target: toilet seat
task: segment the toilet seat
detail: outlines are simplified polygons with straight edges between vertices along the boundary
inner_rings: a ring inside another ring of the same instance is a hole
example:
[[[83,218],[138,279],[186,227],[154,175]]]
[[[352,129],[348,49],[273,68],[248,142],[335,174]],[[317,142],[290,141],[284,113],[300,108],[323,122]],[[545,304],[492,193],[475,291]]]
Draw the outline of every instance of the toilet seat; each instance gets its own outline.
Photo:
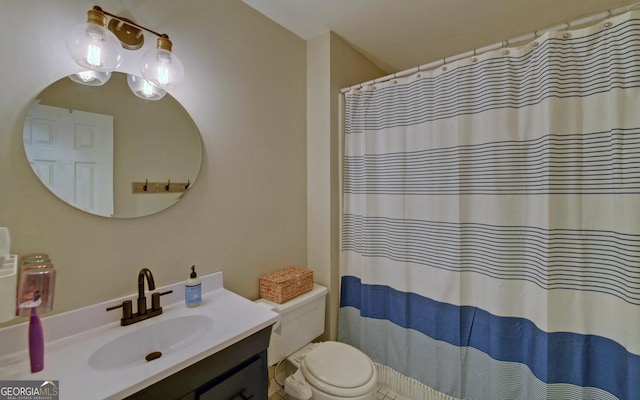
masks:
[[[305,355],[301,363],[301,367],[304,377],[311,385],[328,394],[341,397],[354,397],[361,396],[375,390],[377,383],[377,371],[370,358],[356,348],[340,342],[328,341],[320,344]]]

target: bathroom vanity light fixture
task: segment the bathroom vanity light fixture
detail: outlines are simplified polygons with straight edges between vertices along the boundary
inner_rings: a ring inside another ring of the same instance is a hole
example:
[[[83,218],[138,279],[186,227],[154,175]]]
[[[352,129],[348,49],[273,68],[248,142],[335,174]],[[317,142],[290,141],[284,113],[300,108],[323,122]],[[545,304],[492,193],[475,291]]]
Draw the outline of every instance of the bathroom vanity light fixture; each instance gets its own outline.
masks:
[[[148,99],[156,100],[162,97],[161,92],[167,89],[174,89],[184,77],[184,70],[182,62],[172,51],[172,44],[167,34],[161,34],[140,25],[128,19],[107,12],[98,6],[94,6],[88,13],[87,22],[74,27],[67,38],[66,45],[69,52],[75,61],[88,71],[75,74],[71,79],[77,82],[96,85],[105,83],[109,74],[120,66],[125,55],[123,49],[132,50],[139,50],[144,44],[143,30],[157,36],[157,47],[143,55],[141,59],[141,77],[134,79],[137,89],[132,89],[137,96]],[[154,89],[144,88],[144,82],[140,82],[141,78]],[[97,73],[99,77],[91,76],[89,71]]]

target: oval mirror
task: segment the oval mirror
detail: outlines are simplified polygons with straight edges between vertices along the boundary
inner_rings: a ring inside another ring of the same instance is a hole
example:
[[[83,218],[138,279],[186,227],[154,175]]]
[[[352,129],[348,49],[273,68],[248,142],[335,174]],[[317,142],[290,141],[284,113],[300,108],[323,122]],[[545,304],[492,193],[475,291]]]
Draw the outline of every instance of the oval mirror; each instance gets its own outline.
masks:
[[[102,86],[90,86],[79,84],[65,77],[44,89],[31,104],[24,124],[23,135],[25,153],[34,172],[45,186],[59,198],[77,208],[95,215],[119,218],[131,218],[149,215],[165,209],[176,203],[193,185],[199,172],[202,159],[202,148],[200,134],[194,122],[184,108],[168,94],[158,101],[144,100],[133,94],[129,88],[126,74],[114,72],[110,80]]]

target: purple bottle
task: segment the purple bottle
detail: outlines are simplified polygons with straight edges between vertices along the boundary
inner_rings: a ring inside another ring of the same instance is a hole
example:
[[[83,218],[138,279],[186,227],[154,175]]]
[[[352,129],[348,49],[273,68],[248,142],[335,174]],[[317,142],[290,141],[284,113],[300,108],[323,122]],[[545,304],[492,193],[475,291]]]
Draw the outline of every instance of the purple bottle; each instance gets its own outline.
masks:
[[[31,372],[34,373],[43,370],[44,366],[44,339],[42,323],[35,307],[31,309],[31,312],[28,331],[29,343],[29,351],[31,368]],[[34,295],[34,300],[39,300],[39,293],[36,291]]]

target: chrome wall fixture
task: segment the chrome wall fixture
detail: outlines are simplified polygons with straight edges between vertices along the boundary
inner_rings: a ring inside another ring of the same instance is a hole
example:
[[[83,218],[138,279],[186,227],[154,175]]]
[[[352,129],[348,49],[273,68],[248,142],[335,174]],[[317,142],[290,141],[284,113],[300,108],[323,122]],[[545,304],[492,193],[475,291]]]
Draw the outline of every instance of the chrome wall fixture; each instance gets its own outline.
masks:
[[[88,85],[98,86],[108,82],[112,72],[121,65],[125,54],[124,49],[132,51],[140,49],[144,43],[144,31],[157,36],[157,47],[144,54],[141,59],[140,72],[142,76],[128,75],[128,84],[132,91],[139,97],[150,100],[158,100],[166,94],[165,90],[173,89],[184,79],[184,68],[182,62],[172,51],[172,43],[169,39],[168,35],[159,33],[142,26],[128,19],[107,12],[98,6],[94,6],[88,13],[87,23],[76,25],[70,32],[66,41],[67,49],[77,64],[86,69],[70,76],[73,81]]]

